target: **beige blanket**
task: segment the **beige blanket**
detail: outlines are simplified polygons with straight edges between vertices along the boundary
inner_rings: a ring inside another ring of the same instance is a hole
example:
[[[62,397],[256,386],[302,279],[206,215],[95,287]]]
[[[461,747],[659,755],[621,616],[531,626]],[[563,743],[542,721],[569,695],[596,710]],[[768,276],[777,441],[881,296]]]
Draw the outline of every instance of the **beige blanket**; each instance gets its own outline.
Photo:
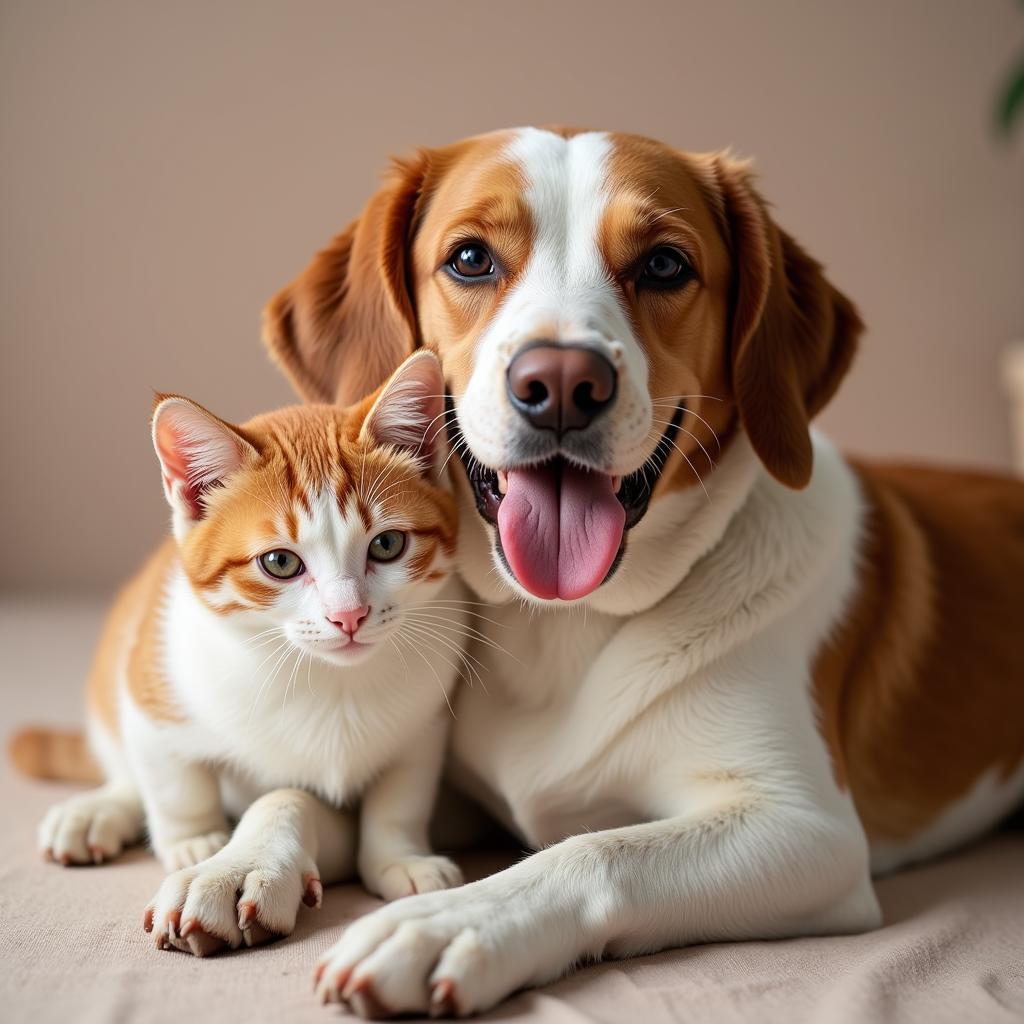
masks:
[[[625,1024],[850,1022],[919,1020],[923,1024],[1024,1023],[1024,831],[1010,830],[956,856],[879,882],[886,923],[880,931],[863,936],[701,946],[633,960],[598,964],[540,990],[519,994],[484,1018],[489,1020]],[[34,851],[34,828],[48,804],[70,790],[14,778],[5,764],[2,775],[4,827],[0,835],[0,1020],[33,1024],[126,1021],[202,1024],[206,1021],[297,1024],[336,1020],[340,1011],[316,1005],[309,971],[346,922],[377,904],[354,886],[328,890],[322,911],[302,910],[295,935],[271,947],[202,960],[154,949],[141,924],[142,910],[161,880],[160,868],[140,850],[111,866],[65,870],[42,862]],[[0,601],[0,734],[27,720],[69,723],[75,720],[79,685],[101,609],[96,603]],[[479,856],[466,862],[471,874],[495,866],[496,859]]]

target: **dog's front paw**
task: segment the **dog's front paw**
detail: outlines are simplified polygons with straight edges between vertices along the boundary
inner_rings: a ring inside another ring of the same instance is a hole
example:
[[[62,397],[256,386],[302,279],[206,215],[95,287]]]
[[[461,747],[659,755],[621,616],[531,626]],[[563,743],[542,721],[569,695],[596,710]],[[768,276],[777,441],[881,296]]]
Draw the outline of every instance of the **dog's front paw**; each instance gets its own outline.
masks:
[[[455,887],[462,884],[463,878],[460,868],[446,857],[434,855],[418,855],[384,860],[378,863],[361,865],[361,873],[364,884],[369,891],[388,901],[392,901],[415,894],[433,892]]]
[[[249,857],[226,849],[219,854],[169,875],[144,913],[144,926],[160,949],[177,949],[202,957],[227,947],[256,946],[290,934],[294,927],[300,903],[319,908],[322,898],[322,888],[314,862],[262,853]]]
[[[219,830],[177,841],[157,850],[158,855],[165,870],[171,872],[194,866],[211,857],[225,846],[229,839],[227,832]]]
[[[504,885],[498,876],[455,889],[411,897],[389,905],[349,925],[339,942],[322,957],[315,970],[316,990],[322,1002],[342,1002],[362,1017],[375,1018],[411,1013],[460,1016],[485,1010],[518,988],[548,981],[569,965],[559,944],[565,930],[550,927],[543,904],[521,888]]]

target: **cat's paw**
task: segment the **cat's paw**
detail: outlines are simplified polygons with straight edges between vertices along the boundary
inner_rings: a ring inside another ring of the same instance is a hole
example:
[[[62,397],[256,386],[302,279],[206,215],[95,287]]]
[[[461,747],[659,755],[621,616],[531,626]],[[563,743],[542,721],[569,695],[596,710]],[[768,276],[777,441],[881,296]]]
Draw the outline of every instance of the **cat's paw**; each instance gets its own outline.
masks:
[[[140,838],[143,823],[140,806],[135,802],[99,790],[78,794],[50,808],[39,828],[39,847],[45,858],[66,866],[99,864],[114,858]]]
[[[224,847],[230,839],[226,831],[214,831],[208,833],[192,837],[172,843],[158,849],[158,856],[165,870],[171,872],[194,866],[210,858]]]
[[[420,855],[381,860],[375,863],[361,865],[361,873],[364,884],[369,891],[389,901],[420,893],[432,892],[455,887],[464,883],[460,868],[446,857],[434,855]]]
[[[313,860],[276,855],[263,851],[248,856],[242,851],[231,852],[230,847],[211,858],[168,875],[144,913],[144,926],[160,949],[176,949],[203,957],[227,948],[252,947],[272,941],[292,933],[300,904],[320,908],[323,890]]]

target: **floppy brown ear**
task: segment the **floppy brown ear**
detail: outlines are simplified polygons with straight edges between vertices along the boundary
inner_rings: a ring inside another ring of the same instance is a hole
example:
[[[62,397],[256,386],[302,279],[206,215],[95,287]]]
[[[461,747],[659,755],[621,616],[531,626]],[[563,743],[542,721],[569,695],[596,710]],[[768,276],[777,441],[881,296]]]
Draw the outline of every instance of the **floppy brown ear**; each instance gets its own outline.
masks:
[[[304,272],[272,299],[263,312],[263,337],[272,357],[304,399],[353,404],[379,386],[414,349],[418,341],[414,310],[407,286],[407,264],[410,235],[428,160],[424,151],[408,161],[395,161],[385,184],[371,199],[362,214],[314,258]]]
[[[741,422],[758,456],[771,474],[789,487],[805,487],[812,473],[813,453],[809,431],[810,420],[829,401],[850,366],[863,325],[853,304],[827,281],[820,265],[771,220],[763,200],[750,185],[747,165],[718,156],[715,166],[731,240],[734,273],[731,346],[732,384]]]

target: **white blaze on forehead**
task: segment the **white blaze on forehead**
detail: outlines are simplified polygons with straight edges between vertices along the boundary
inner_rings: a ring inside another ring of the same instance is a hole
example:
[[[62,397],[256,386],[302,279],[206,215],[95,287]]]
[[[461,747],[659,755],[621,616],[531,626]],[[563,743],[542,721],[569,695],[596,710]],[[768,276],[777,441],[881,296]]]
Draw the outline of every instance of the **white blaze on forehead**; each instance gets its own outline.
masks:
[[[598,232],[607,201],[606,168],[613,144],[605,133],[593,132],[577,135],[567,139],[548,131],[529,128],[519,131],[509,147],[508,155],[522,167],[526,180],[526,198],[533,215],[534,242],[527,274],[560,305],[582,290],[609,283],[607,269],[598,245]]]
[[[507,369],[523,346],[539,341],[588,345],[606,357],[618,370],[618,392],[614,408],[603,419],[601,434],[610,462],[603,470],[611,474],[633,472],[650,455],[651,404],[647,389],[648,365],[598,241],[610,196],[610,161],[615,145],[607,133],[589,132],[566,138],[549,131],[527,128],[514,132],[502,155],[521,169],[524,199],[530,211],[532,238],[527,262],[476,346],[474,371],[459,404],[460,425],[471,452],[485,465],[502,468],[513,461],[519,435],[529,430],[506,396]]]

